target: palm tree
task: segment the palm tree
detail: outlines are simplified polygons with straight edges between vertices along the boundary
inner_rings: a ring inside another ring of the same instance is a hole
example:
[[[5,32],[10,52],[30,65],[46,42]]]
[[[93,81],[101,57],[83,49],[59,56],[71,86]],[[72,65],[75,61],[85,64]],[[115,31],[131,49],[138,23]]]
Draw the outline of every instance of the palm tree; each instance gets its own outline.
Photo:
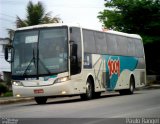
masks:
[[[16,23],[17,28],[21,27],[25,27],[28,26],[40,24],[53,23],[57,23],[61,21],[61,19],[56,16],[55,17],[51,17],[51,12],[45,13],[45,9],[42,3],[40,2],[36,3],[38,4],[33,4],[30,0],[27,6],[27,16],[25,20],[24,18],[24,20],[17,16]]]

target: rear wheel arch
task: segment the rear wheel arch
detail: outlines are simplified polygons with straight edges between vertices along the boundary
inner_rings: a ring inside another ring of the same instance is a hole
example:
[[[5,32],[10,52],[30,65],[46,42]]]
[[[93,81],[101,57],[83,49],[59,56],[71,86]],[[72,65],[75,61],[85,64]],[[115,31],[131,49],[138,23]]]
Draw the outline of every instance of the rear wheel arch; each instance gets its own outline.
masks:
[[[131,74],[129,78],[129,82],[128,80],[129,84],[129,88],[127,89],[121,90],[118,92],[122,95],[129,95],[134,93],[135,87],[135,78],[133,74]]]

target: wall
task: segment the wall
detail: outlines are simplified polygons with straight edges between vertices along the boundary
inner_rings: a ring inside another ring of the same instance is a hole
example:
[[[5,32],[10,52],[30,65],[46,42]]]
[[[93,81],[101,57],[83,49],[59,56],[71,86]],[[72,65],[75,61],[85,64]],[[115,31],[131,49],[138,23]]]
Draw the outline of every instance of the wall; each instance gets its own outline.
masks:
[[[9,64],[6,60],[5,62],[4,53],[4,49],[5,45],[9,43],[9,39],[7,38],[0,38],[0,78],[4,80],[5,78],[6,81],[10,79],[6,78],[9,76],[5,77],[6,73],[10,73],[11,72],[11,68],[10,63]]]

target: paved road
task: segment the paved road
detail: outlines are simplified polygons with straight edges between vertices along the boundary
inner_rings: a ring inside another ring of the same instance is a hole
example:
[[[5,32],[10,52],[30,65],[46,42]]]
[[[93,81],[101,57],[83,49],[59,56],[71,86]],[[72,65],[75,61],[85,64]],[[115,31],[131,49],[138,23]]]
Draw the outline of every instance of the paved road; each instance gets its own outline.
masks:
[[[113,93],[109,95],[104,93],[101,97],[101,98],[88,101],[82,101],[77,97],[63,98],[49,99],[46,105],[38,105],[33,101],[24,103],[20,103],[7,105],[1,105],[0,108],[0,116],[3,118],[56,118],[125,118],[136,117],[140,118],[141,117],[145,117],[160,118],[160,89],[155,89],[153,90],[144,90],[136,91],[135,94],[131,95],[120,96],[118,93]]]

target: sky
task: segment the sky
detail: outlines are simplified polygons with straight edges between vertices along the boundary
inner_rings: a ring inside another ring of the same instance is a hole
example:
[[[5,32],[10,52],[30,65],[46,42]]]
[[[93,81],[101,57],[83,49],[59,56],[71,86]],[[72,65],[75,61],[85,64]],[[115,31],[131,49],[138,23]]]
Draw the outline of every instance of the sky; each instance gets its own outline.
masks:
[[[8,37],[8,34],[6,29],[16,29],[15,23],[16,19],[16,16],[18,16],[23,19],[26,17],[26,7],[29,1],[33,1],[31,2],[36,3],[39,1],[41,1],[44,5],[46,9],[46,12],[52,12],[52,16],[57,16],[65,23],[78,23],[84,26],[90,27],[92,28],[101,29],[102,27],[102,25],[97,17],[97,16],[99,12],[104,10],[105,9],[104,4],[105,1],[103,0],[0,0],[0,38],[3,38]]]

